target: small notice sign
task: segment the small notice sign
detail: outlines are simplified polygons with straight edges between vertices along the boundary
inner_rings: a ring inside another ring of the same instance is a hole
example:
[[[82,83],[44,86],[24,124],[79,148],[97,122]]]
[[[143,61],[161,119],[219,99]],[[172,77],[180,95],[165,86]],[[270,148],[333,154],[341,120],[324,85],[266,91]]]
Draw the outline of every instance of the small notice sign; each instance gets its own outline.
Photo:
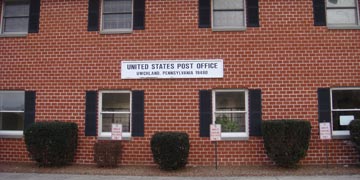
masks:
[[[112,124],[111,135],[112,140],[122,140],[122,124]]]
[[[320,137],[320,139],[324,140],[329,139],[331,139],[331,128],[330,123],[326,122],[327,123],[319,123]]]
[[[219,124],[211,124],[210,127],[210,140],[213,141],[220,141],[221,139],[221,125]]]

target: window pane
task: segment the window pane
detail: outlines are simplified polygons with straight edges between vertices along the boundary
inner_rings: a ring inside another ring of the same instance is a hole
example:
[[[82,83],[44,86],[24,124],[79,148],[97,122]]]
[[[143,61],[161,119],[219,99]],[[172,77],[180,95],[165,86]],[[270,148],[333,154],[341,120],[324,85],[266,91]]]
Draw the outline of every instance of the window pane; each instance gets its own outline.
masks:
[[[28,30],[28,18],[5,18],[4,21],[4,32],[27,32]]]
[[[5,5],[5,9],[4,13],[5,17],[24,16],[29,16],[29,2],[27,1],[6,1]]]
[[[23,130],[24,124],[24,113],[14,113],[0,112],[0,130]]]
[[[102,96],[102,111],[119,112],[130,112],[130,93],[103,93]]]
[[[327,7],[355,7],[356,5],[355,0],[327,0]]]
[[[216,98],[215,96],[216,102],[216,111],[245,111],[245,92],[216,92]]]
[[[103,29],[131,29],[132,17],[132,15],[130,14],[107,14],[109,15],[104,15]]]
[[[214,27],[243,27],[244,25],[244,16],[243,11],[215,11],[214,14],[214,24],[213,22]]]
[[[327,21],[328,25],[356,25],[357,23],[357,14],[355,9],[328,9],[327,12]]]
[[[216,119],[215,123],[217,124],[221,124],[221,128],[222,132],[245,132],[245,113],[216,113]]]
[[[360,109],[360,90],[333,90],[332,93],[332,97],[333,109]]]
[[[243,0],[214,0],[214,9],[244,9],[243,4],[244,6]]]
[[[123,128],[123,132],[130,132],[130,114],[102,114],[102,132],[111,132],[112,123],[121,124],[122,124]]]
[[[105,0],[104,3],[104,8],[103,12],[106,13],[115,13],[132,12],[132,1],[130,0]]]
[[[5,111],[24,111],[24,102],[25,98],[24,96],[24,92],[2,92],[0,93],[1,99],[0,110]]]
[[[360,119],[360,111],[344,111],[342,112],[332,112],[333,118],[333,130],[349,130],[348,127],[347,123],[350,121],[349,117],[354,117],[354,119]],[[343,116],[348,116],[344,118],[342,118],[340,117]]]

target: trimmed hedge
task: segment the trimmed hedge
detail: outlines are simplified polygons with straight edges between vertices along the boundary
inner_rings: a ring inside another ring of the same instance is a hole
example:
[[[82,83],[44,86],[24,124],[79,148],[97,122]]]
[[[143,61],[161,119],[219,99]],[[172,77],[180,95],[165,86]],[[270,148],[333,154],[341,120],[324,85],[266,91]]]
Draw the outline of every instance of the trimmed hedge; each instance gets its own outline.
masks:
[[[151,148],[153,156],[154,162],[158,164],[162,170],[175,170],[186,166],[188,159],[190,145],[189,142],[189,138],[188,134],[179,132],[160,132],[153,135],[151,141]]]
[[[311,133],[311,127],[310,122],[302,120],[271,120],[269,121],[263,121],[262,126],[262,130],[264,142],[265,149],[268,157],[278,165],[282,167],[295,167],[300,160],[305,157],[308,149]]]
[[[357,151],[358,149],[359,155],[360,153],[360,119],[357,119],[350,122],[349,127],[351,139],[355,144]]]
[[[118,160],[120,155],[121,157],[121,141],[98,141],[100,142],[96,142],[94,146],[94,160],[96,163],[98,167],[116,167],[118,164]]]
[[[76,151],[77,146],[78,132],[78,128],[77,124],[73,123],[62,122],[56,121],[50,122],[40,122],[32,124],[29,128],[26,129],[24,133],[26,146],[31,158],[37,162],[41,166],[59,166],[66,165],[73,162]]]

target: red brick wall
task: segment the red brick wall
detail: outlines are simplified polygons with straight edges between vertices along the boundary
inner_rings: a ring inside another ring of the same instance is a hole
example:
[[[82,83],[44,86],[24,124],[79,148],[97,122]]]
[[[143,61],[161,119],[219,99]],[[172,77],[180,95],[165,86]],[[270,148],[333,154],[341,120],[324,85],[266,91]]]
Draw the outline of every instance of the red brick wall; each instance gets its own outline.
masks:
[[[199,138],[198,90],[203,89],[230,88],[262,88],[263,120],[290,118],[295,119],[304,119],[310,121],[313,127],[310,148],[303,164],[325,164],[325,143],[319,139],[317,117],[317,87],[360,86],[360,35],[359,30],[329,30],[325,27],[313,27],[312,1],[308,0],[260,0],[260,28],[249,28],[245,31],[235,32],[213,32],[209,29],[198,29],[198,21],[197,0],[146,0],[146,30],[136,30],[130,34],[117,34],[101,35],[97,32],[87,32],[87,0],[42,0],[39,33],[31,34],[24,38],[0,38],[0,90],[33,90],[37,91],[36,108],[36,121],[53,120],[71,121],[78,123],[80,140],[75,162],[83,164],[93,163],[93,147],[96,137],[84,137],[85,91],[90,90],[125,89],[145,91],[145,137],[141,138],[137,137],[125,142],[122,164],[153,164],[149,143],[153,132],[174,130],[187,132],[190,136],[191,146],[189,161],[190,165],[209,165],[213,163],[214,145],[206,138]],[[224,79],[164,79],[120,80],[120,60],[171,60],[173,59],[224,59]],[[261,138],[252,137],[247,141],[233,141],[219,142],[219,157],[220,165],[242,165],[267,164],[271,163],[265,154]],[[353,146],[349,140],[331,140],[329,143],[330,163],[335,164],[356,163],[358,158]],[[2,139],[0,141],[0,161],[29,161],[24,144],[22,139]]]

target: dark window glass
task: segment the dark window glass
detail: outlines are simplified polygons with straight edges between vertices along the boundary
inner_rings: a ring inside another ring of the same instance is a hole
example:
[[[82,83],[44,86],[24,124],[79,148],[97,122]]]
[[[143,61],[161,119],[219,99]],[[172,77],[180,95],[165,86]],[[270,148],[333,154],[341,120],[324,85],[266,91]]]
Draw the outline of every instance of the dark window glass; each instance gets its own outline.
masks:
[[[334,111],[332,112],[333,120],[333,130],[348,130],[348,124],[349,124],[351,120],[358,119],[360,119],[360,111]]]
[[[243,91],[236,91],[230,92],[223,91],[225,92],[218,91],[220,92],[215,92],[215,123],[217,124],[221,124],[222,133],[223,132],[238,132],[236,133],[242,132],[246,132],[246,110],[245,103],[246,101],[245,96],[245,92]]]
[[[103,29],[106,30],[127,29],[131,29],[132,23],[132,0],[104,0],[103,3]]]
[[[333,109],[360,109],[360,90],[333,90],[332,93],[332,97]]]
[[[9,1],[5,1],[4,7],[3,22],[3,32],[27,32],[28,30],[29,16],[29,1],[27,0],[21,0],[11,1],[7,0]]]
[[[104,93],[102,96],[102,111],[119,112],[130,112],[130,93]]]
[[[0,130],[23,130],[24,124],[24,109],[25,93],[20,91],[0,91]]]
[[[245,26],[244,13],[244,4],[243,0],[229,0],[223,1],[225,0],[213,0],[213,26],[216,27],[230,28],[243,27]]]
[[[24,113],[4,112],[0,112],[0,130],[23,130],[24,124]]]
[[[123,132],[130,132],[130,114],[123,114],[105,113],[107,114],[102,114],[102,132],[111,132],[111,127],[113,123],[116,124],[122,124]]]
[[[0,111],[24,111],[24,104],[25,94],[22,92],[14,93],[10,92],[6,92],[4,93],[0,93],[0,100],[1,98],[0,107]]]
[[[216,111],[245,111],[245,92],[216,92]]]
[[[216,119],[215,123],[217,124],[221,124],[221,128],[222,132],[245,132],[245,113],[216,113]]]

